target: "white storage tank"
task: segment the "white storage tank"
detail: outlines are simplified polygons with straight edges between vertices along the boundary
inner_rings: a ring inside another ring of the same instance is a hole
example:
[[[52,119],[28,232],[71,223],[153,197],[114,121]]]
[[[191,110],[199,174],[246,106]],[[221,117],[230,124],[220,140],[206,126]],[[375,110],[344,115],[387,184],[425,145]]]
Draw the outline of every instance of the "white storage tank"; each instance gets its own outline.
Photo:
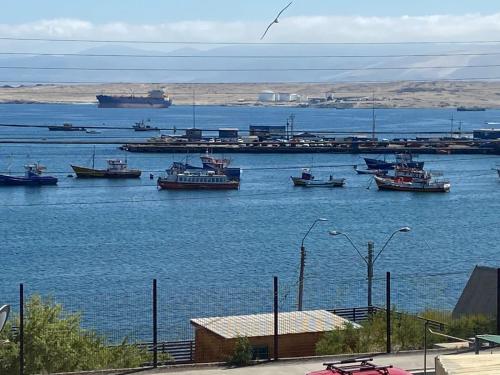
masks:
[[[258,97],[258,101],[265,102],[275,102],[276,100],[276,93],[273,93],[275,92],[269,90],[265,90],[260,93]]]

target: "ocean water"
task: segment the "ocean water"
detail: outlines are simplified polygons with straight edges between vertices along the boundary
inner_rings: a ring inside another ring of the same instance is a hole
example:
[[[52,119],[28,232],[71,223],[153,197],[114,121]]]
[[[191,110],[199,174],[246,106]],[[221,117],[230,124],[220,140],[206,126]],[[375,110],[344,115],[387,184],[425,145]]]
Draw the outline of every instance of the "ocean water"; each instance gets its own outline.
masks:
[[[142,179],[121,181],[83,180],[69,177],[71,164],[89,165],[93,151],[93,145],[70,145],[0,144],[0,171],[20,174],[26,161],[39,161],[48,167],[47,173],[57,175],[61,179],[57,187],[0,189],[0,302],[16,303],[18,283],[24,282],[28,292],[53,296],[73,310],[83,310],[87,324],[119,337],[125,331],[141,338],[148,329],[152,278],[158,279],[163,337],[184,338],[190,335],[189,318],[218,314],[269,311],[272,306],[272,275],[280,276],[284,308],[294,308],[300,244],[309,226],[319,217],[328,218],[328,223],[319,223],[307,237],[305,308],[365,305],[365,265],[346,239],[329,236],[327,231],[333,229],[348,233],[358,248],[365,253],[366,241],[373,240],[378,251],[393,230],[409,225],[413,231],[396,235],[375,264],[375,276],[382,279],[389,270],[395,279],[395,299],[402,308],[419,309],[432,305],[451,309],[475,264],[500,266],[500,180],[493,168],[500,163],[500,157],[480,155],[420,155],[429,169],[443,171],[453,184],[449,194],[422,194],[378,191],[368,176],[355,175],[351,165],[364,163],[360,155],[230,155],[233,165],[243,168],[241,190],[216,192],[158,191],[148,174],[158,175],[174,161],[187,159],[196,164],[200,155],[128,154],[111,145],[95,145],[96,166],[104,166],[105,159],[113,157],[127,158],[129,166],[144,170]],[[153,136],[153,132],[139,135],[130,129],[134,122],[149,118],[154,126],[189,127],[192,123],[192,108],[174,106],[166,110],[116,110],[74,105],[0,105],[0,123],[97,125],[122,126],[124,130],[105,130],[100,134],[74,134],[37,129],[0,127],[0,138],[27,138],[74,137],[110,139]],[[500,120],[500,111],[454,113],[449,110],[377,110],[377,128],[381,131],[449,131],[451,114],[467,130],[483,127],[485,121]],[[249,124],[283,125],[292,108],[196,107],[196,125],[201,128],[236,127],[247,129]],[[371,110],[294,109],[297,129],[371,130]],[[347,178],[346,187],[337,189],[300,189],[292,186],[289,176],[299,174],[301,166],[312,166],[317,177],[332,175]],[[383,301],[383,282],[376,281],[376,301]]]

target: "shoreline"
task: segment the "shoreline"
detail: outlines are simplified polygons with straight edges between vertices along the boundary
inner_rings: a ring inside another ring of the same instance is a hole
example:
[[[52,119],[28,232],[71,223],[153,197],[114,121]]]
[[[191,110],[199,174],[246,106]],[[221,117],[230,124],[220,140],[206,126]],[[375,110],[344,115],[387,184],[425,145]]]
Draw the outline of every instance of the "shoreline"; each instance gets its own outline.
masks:
[[[479,107],[489,109],[500,108],[500,82],[463,81],[459,82],[440,81],[432,82],[416,82],[402,81],[376,84],[346,83],[296,84],[292,83],[212,84],[94,84],[63,85],[45,84],[12,86],[6,85],[0,87],[0,104],[56,104],[97,105],[96,95],[104,93],[114,95],[131,95],[142,96],[152,89],[164,88],[173,101],[173,105],[192,105],[194,92],[196,105],[227,106],[303,107],[309,98],[309,108],[335,108],[339,109],[362,108],[386,108],[390,109],[401,108],[436,108]],[[279,93],[297,94],[301,100],[286,102],[263,102],[258,100],[259,94],[267,90]],[[334,101],[325,101],[326,96],[333,93]]]

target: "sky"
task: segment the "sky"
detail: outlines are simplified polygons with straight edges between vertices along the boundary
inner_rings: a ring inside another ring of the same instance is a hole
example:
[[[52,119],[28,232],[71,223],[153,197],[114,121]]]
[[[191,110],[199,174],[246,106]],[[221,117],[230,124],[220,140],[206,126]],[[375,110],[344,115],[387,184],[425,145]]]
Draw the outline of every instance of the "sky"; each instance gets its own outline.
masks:
[[[20,0],[4,2],[0,15],[0,37],[132,40],[224,42],[259,42],[262,32],[277,13],[289,1],[265,0],[239,1],[235,0],[77,0]],[[499,1],[471,0],[429,0],[397,1],[379,0],[375,1],[295,0],[282,16],[278,25],[273,25],[264,42],[383,42],[473,40],[500,40],[500,5]],[[5,42],[0,47],[15,49],[23,47],[19,44]],[[25,43],[24,48],[34,45]]]
[[[26,23],[42,19],[73,18],[85,20],[95,23],[119,22],[132,23],[158,23],[191,20],[232,21],[257,21],[272,18],[275,12],[287,4],[289,0],[254,0],[250,1],[232,0],[72,0],[19,0],[19,1],[3,1],[0,23]],[[391,0],[360,0],[356,1],[334,0],[296,0],[287,12],[289,16],[337,15],[342,16],[420,16],[440,14],[449,14],[460,15],[470,13],[490,14],[500,12],[500,3],[495,0]]]

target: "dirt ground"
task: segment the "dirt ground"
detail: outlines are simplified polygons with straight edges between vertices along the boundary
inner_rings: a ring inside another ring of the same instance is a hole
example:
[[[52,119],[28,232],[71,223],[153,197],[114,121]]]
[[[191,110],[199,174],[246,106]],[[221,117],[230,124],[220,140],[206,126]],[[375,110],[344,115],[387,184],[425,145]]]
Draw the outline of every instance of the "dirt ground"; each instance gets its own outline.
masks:
[[[265,90],[299,94],[304,102],[310,97],[324,98],[326,93],[334,93],[334,97],[355,108],[372,107],[372,95],[376,107],[399,108],[437,108],[441,107],[475,106],[489,108],[500,108],[500,82],[455,82],[439,81],[437,82],[399,82],[376,84],[344,83],[332,84],[266,84],[262,83],[254,84],[98,84],[60,85],[0,86],[0,103],[96,103],[96,94],[131,95],[142,96],[152,89],[164,88],[177,106],[193,104],[193,92],[196,105],[273,105],[296,106],[299,102],[258,103],[258,94]]]

